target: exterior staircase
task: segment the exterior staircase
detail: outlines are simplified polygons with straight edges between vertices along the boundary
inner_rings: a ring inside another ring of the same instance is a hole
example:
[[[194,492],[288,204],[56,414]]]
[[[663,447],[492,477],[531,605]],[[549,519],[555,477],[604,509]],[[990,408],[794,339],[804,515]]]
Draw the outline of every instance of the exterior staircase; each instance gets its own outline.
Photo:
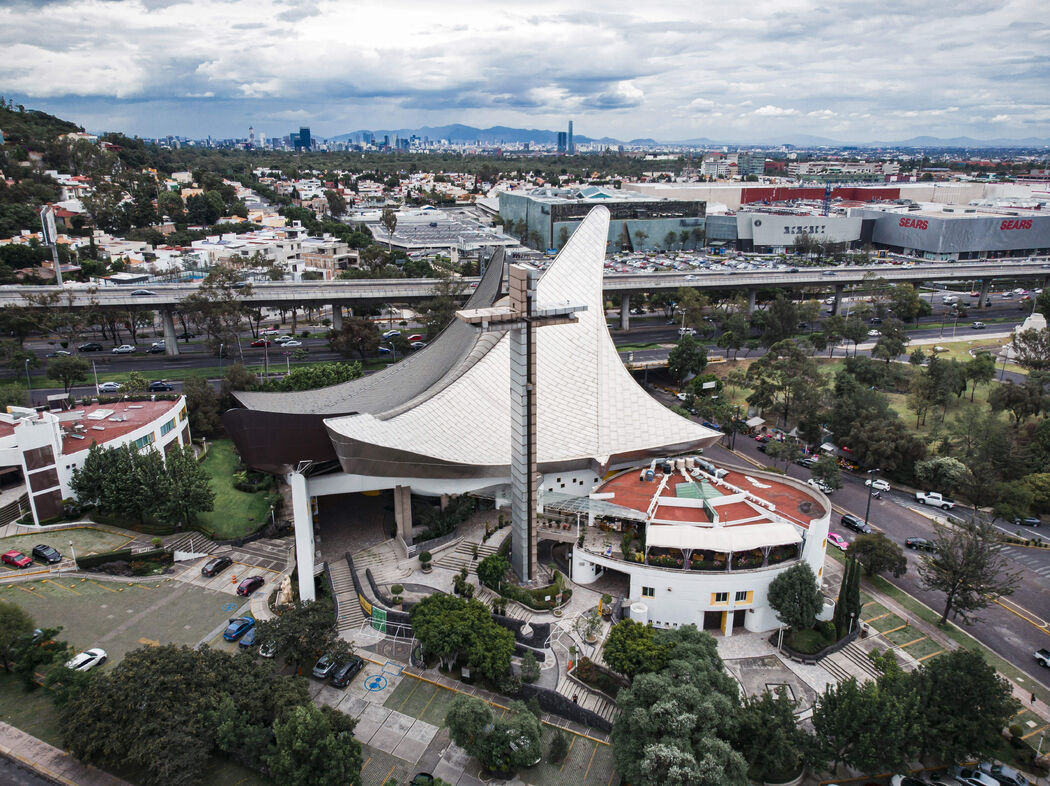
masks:
[[[401,567],[399,563],[400,557],[391,541],[384,542],[368,548],[353,555],[354,564],[358,574],[358,578],[364,586],[368,583],[365,574],[366,569],[371,571],[372,577],[377,585],[387,585],[397,583],[412,575],[412,569],[408,567]]]
[[[581,683],[575,682],[563,672],[559,672],[559,676],[556,691],[571,700],[575,697],[577,705],[592,711],[611,723],[615,721],[620,712],[615,703],[603,695],[588,688]],[[568,647],[574,642],[571,636],[564,631],[560,630],[555,634],[552,648],[560,660],[570,657]],[[563,661],[567,668],[567,660]]]
[[[465,567],[472,574],[476,573],[476,566],[479,561],[490,555],[498,552],[498,545],[473,544],[468,542],[461,541],[453,548],[447,549],[434,561],[434,565],[454,571],[458,571]],[[477,560],[473,559],[473,545],[478,545],[478,555]]]
[[[866,651],[855,642],[851,642],[847,646],[823,659],[821,665],[834,677],[840,682],[852,676],[860,682],[877,679],[879,673],[869,659]]]
[[[164,540],[164,547],[172,552],[176,551],[187,552],[194,552],[202,554],[216,554],[223,551],[229,550],[229,546],[220,545],[198,532],[181,532]]]
[[[337,629],[340,634],[348,630],[360,627],[365,621],[348,563],[345,559],[329,562],[329,570],[337,612]]]

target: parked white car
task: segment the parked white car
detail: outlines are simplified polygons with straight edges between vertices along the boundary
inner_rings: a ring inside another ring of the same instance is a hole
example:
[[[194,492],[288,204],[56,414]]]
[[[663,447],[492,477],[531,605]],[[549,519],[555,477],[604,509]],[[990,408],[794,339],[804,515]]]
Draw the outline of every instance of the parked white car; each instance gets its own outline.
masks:
[[[870,479],[865,481],[865,485],[872,487],[873,490],[882,492],[891,490],[890,484],[883,479]]]
[[[119,393],[123,387],[120,383],[111,381],[100,383],[97,390],[101,393]]]
[[[105,662],[108,656],[106,652],[99,648],[92,648],[78,654],[65,663],[65,667],[71,670],[78,671],[87,671]]]
[[[136,352],[136,347],[132,345],[121,345],[112,349],[112,354],[130,354]]]

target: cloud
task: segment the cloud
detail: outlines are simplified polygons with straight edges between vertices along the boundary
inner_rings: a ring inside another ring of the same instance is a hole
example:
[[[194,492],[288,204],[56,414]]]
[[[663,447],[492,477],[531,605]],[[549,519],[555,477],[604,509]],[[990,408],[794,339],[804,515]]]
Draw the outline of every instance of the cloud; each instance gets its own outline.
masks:
[[[297,111],[296,122],[312,123],[318,135],[335,135],[351,129],[464,123],[561,127],[571,115],[579,133],[622,137],[770,139],[781,133],[826,134],[830,122],[844,141],[869,141],[877,126],[880,135],[1050,135],[1050,30],[1042,0],[971,0],[948,15],[926,0],[885,0],[876,4],[822,4],[814,0],[757,0],[745,10],[699,0],[685,10],[680,0],[651,0],[642,7],[626,0],[606,0],[600,10],[567,10],[562,0],[491,0],[482,7],[464,0],[355,4],[331,0],[0,0],[0,87],[32,107],[76,110],[78,122],[110,117],[130,120],[124,131],[143,134],[233,135],[252,120],[267,133],[283,132],[281,113]]]

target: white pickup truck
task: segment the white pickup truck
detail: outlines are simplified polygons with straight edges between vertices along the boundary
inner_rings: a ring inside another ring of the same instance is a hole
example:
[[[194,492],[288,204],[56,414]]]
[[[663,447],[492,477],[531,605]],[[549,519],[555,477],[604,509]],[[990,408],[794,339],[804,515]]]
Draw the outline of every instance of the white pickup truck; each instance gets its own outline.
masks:
[[[1050,650],[1046,649],[1039,649],[1034,654],[1035,660],[1043,666],[1050,668]]]
[[[915,500],[921,504],[934,506],[946,510],[950,510],[955,504],[954,500],[944,497],[939,492],[917,492],[915,495]]]

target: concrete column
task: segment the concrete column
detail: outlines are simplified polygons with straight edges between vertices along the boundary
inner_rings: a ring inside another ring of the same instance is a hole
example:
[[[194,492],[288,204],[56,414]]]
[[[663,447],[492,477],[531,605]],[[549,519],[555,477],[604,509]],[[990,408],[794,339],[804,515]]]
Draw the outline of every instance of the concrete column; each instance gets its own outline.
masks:
[[[841,284],[835,284],[834,301],[832,305],[832,315],[838,315],[841,306],[842,294],[844,287],[845,286]]]
[[[757,289],[751,287],[748,291],[748,315],[753,314],[756,308],[756,303]]]
[[[177,356],[180,354],[176,336],[175,327],[173,319],[173,311],[169,308],[161,309],[161,316],[164,334],[166,354],[170,356]]]
[[[450,496],[447,494],[442,494],[440,497],[440,508],[442,511],[446,510],[449,504],[450,500]]]
[[[522,580],[535,578],[536,539],[535,522],[537,501],[536,454],[535,340],[536,328],[531,326],[513,328],[509,333],[511,376],[511,471],[512,481],[511,518],[512,540],[512,567]]]
[[[343,326],[343,321],[342,306],[338,304],[332,304],[331,309],[332,329],[338,332],[342,330]]]
[[[292,493],[292,501],[296,554],[296,560],[299,588],[299,598],[303,601],[312,601],[316,599],[314,581],[315,549],[313,524],[307,480],[303,474],[294,471],[288,478]]]
[[[981,281],[980,292],[978,299],[977,306],[979,308],[986,308],[988,304],[988,295],[991,283],[991,279],[985,279]]]
[[[620,318],[620,329],[625,331],[629,330],[630,324],[630,293],[624,293],[621,295]]]
[[[411,486],[394,486],[394,499],[395,519],[398,533],[406,545],[412,545],[412,517]]]

